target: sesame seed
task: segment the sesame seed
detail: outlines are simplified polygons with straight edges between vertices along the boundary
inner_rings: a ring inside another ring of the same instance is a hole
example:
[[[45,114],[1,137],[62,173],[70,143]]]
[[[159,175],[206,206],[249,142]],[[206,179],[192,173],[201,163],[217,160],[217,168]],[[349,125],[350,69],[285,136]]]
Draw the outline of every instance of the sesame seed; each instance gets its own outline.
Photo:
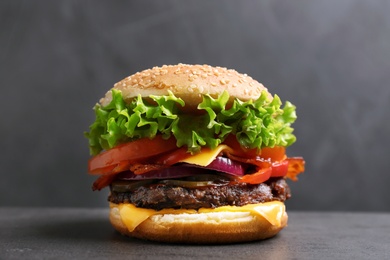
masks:
[[[190,81],[192,81],[198,78],[198,76],[193,74],[189,74],[188,77]]]
[[[186,88],[188,89],[187,90],[191,93],[195,92],[194,91],[193,87],[192,89],[191,86],[190,86]]]
[[[204,72],[209,72],[211,70],[210,67],[210,66],[205,65],[201,67],[201,70]]]
[[[227,84],[226,80],[222,79],[221,81],[220,79],[220,83],[223,85]]]
[[[156,87],[158,89],[163,89],[164,88],[164,84],[163,83],[159,83]],[[154,84],[156,83],[154,82],[153,82]]]

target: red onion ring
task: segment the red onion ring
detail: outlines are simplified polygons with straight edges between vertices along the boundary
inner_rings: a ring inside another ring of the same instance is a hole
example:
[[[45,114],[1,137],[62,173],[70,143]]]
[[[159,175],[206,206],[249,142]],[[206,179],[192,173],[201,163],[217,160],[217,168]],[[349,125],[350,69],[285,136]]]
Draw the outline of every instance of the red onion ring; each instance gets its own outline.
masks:
[[[180,178],[203,174],[213,174],[212,170],[215,171],[235,176],[243,176],[245,172],[245,167],[243,163],[237,162],[225,157],[218,157],[207,166],[202,166],[190,164],[185,163],[147,172],[143,174],[135,174],[130,171],[123,172],[118,175],[117,179],[126,180],[135,180],[158,179],[165,179]]]
[[[181,165],[177,165],[179,166],[172,166],[158,170],[154,170],[143,174],[135,174],[129,171],[123,172],[119,174],[118,175],[117,179],[126,180],[136,180],[157,179],[164,179],[179,178],[192,176],[200,174],[205,174],[210,173],[210,171],[206,169],[201,169],[192,167],[188,167]]]

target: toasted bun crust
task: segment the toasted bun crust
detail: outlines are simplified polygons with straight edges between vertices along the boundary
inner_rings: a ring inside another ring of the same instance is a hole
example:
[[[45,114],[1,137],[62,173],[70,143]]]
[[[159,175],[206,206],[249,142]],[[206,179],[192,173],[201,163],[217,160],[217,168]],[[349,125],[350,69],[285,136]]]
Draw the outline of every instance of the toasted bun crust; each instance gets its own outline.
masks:
[[[267,239],[274,236],[287,225],[288,216],[286,212],[282,217],[281,226],[273,226],[268,221],[263,218],[251,215],[247,212],[227,212],[209,213],[187,214],[178,214],[154,215],[136,227],[134,231],[130,232],[122,221],[119,212],[116,208],[110,208],[110,221],[114,228],[122,234],[131,237],[161,242],[174,243],[216,244],[220,244],[244,242]]]
[[[232,100],[236,97],[243,101],[258,98],[263,90],[269,91],[264,86],[249,76],[239,73],[234,70],[221,67],[214,67],[207,65],[195,65],[180,64],[176,65],[165,65],[161,67],[156,67],[139,72],[124,79],[114,85],[114,89],[120,90],[125,100],[129,100],[141,94],[142,97],[147,97],[151,95],[167,95],[169,90],[178,97],[182,98],[186,104],[186,106],[195,107],[202,101],[201,94],[209,94],[214,97],[226,90],[229,94]],[[109,104],[112,98],[110,90],[99,102],[104,106]]]

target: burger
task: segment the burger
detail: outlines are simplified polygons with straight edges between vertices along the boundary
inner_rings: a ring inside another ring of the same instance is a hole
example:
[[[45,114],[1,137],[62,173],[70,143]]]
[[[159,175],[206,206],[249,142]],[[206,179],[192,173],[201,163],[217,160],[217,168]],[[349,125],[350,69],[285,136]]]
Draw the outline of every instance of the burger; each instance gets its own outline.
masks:
[[[300,157],[288,157],[285,149],[296,141],[291,125],[296,119],[295,106],[288,101],[283,104],[277,95],[272,96],[264,86],[249,76],[230,69],[205,65],[178,64],[152,68],[139,72],[120,81],[113,86],[94,108],[96,119],[85,134],[89,141],[91,157],[88,163],[88,173],[98,176],[91,189],[98,190],[109,187],[110,222],[117,231],[124,235],[141,239],[172,243],[193,243],[210,244],[233,243],[266,239],[274,236],[287,225],[288,216],[283,202],[292,196],[286,179],[297,180],[297,175],[304,171],[304,160]]]

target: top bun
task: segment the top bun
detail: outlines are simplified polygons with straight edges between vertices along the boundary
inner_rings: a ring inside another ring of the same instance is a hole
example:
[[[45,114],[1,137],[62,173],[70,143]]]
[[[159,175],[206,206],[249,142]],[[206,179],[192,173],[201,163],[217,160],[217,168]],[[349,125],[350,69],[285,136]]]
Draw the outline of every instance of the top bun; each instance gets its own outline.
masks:
[[[268,91],[262,84],[245,74],[241,74],[234,70],[221,67],[214,67],[207,65],[195,65],[180,64],[176,65],[164,65],[161,67],[156,67],[139,72],[124,79],[115,84],[113,88],[121,91],[125,101],[130,100],[140,94],[143,98],[152,95],[167,95],[169,90],[177,97],[181,98],[185,102],[186,106],[196,107],[202,100],[202,94],[209,94],[213,97],[216,97],[225,90],[229,93],[231,101],[235,98],[245,101],[258,98],[263,90]],[[105,106],[109,104],[112,99],[111,91],[107,91],[105,97],[100,100],[101,105]]]

